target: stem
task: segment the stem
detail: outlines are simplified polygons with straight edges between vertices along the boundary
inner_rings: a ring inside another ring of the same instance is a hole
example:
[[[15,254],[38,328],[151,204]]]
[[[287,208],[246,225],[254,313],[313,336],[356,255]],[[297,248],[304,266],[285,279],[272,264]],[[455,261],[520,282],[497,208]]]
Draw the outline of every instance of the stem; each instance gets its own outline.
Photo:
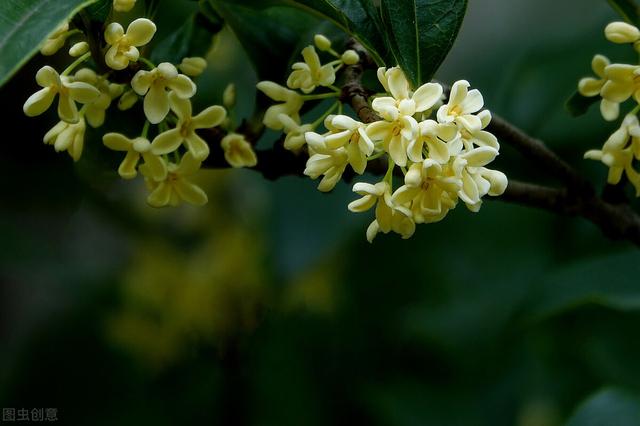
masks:
[[[91,53],[87,52],[78,58],[61,73],[61,76],[68,76],[74,69],[87,60],[91,57]]]
[[[320,116],[317,120],[312,123],[312,126],[314,129],[324,122],[324,120],[340,105],[340,101],[336,101],[328,110],[324,112],[322,116]]]
[[[142,132],[141,137],[147,139],[147,137],[150,126],[151,123],[147,120],[146,119]]]
[[[143,63],[151,70],[155,69],[156,67],[156,65],[152,62],[146,58],[140,56],[139,61]]]
[[[302,96],[303,100],[307,101],[316,100],[328,99],[338,97],[340,96],[340,92],[338,90],[337,92],[333,92],[320,94],[312,95],[304,95]]]

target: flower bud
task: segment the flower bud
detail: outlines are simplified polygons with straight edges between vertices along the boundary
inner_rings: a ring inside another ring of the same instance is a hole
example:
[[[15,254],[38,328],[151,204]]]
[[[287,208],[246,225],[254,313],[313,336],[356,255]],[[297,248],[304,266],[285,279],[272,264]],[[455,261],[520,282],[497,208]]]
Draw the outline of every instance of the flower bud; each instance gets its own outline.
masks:
[[[84,42],[79,42],[74,44],[69,50],[69,55],[73,57],[77,57],[81,56],[89,51],[89,47],[88,43],[83,41]]]
[[[358,54],[356,51],[352,50],[348,50],[343,53],[341,60],[347,65],[354,65],[358,63],[360,59]]]
[[[134,90],[130,90],[125,92],[119,100],[118,105],[118,109],[122,111],[126,111],[133,107],[138,100],[138,96]]]
[[[113,3],[113,7],[115,11],[120,12],[127,12],[131,10],[135,6],[136,2],[136,0],[114,0]]]
[[[605,29],[605,35],[608,40],[615,43],[634,43],[640,39],[640,30],[636,27],[632,25],[622,22],[614,22],[607,25]]]
[[[49,56],[53,55],[59,51],[64,45],[68,36],[69,24],[66,22],[56,29],[54,33],[49,36],[49,37],[44,43],[40,50],[41,55]]]
[[[181,72],[188,76],[192,77],[196,77],[202,74],[207,67],[207,63],[205,59],[201,57],[191,57],[187,58],[184,58],[178,68]]]
[[[314,42],[317,48],[321,51],[327,51],[331,49],[331,41],[325,36],[321,34],[317,34],[314,38]]]
[[[224,91],[223,96],[223,103],[224,107],[228,109],[232,109],[235,106],[236,102],[236,88],[234,84],[230,83],[226,88]]]

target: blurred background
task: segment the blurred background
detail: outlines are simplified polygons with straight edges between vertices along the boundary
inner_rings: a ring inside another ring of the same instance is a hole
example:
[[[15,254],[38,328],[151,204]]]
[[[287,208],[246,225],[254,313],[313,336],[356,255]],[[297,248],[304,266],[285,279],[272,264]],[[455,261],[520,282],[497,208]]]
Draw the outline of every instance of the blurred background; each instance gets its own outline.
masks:
[[[251,171],[206,171],[199,177],[211,200],[206,207],[156,210],[146,206],[144,183],[121,181],[115,172],[121,155],[106,152],[98,137],[106,130],[91,133],[79,164],[42,143],[42,135],[55,123],[50,115],[28,120],[22,113],[22,103],[36,88],[33,73],[44,61],[37,56],[0,91],[3,136],[0,163],[0,408],[56,407],[62,425],[399,425],[515,425],[520,426],[639,425],[640,417],[640,253],[628,244],[609,241],[591,224],[489,199],[477,215],[459,207],[441,223],[419,226],[412,240],[382,235],[369,245],[364,234],[372,216],[350,214],[345,207],[355,197],[347,183],[340,183],[332,194],[320,194],[312,180],[290,177],[271,182]],[[633,61],[633,51],[606,43],[602,28],[617,17],[604,0],[472,0],[459,38],[437,78],[448,83],[464,77],[483,92],[488,108],[542,139],[597,182],[604,183],[607,169],[599,163],[580,160],[584,151],[599,147],[614,128],[600,118],[596,107],[582,118],[571,118],[562,107],[582,76],[591,75],[590,60],[598,52],[618,61]],[[231,81],[238,86],[238,117],[248,117],[254,104],[256,76],[233,33],[224,29],[210,54],[210,69],[199,79],[198,108],[220,102],[223,88]],[[504,145],[495,167],[514,179],[547,182],[546,172]],[[192,12],[185,2],[161,1],[158,41]]]

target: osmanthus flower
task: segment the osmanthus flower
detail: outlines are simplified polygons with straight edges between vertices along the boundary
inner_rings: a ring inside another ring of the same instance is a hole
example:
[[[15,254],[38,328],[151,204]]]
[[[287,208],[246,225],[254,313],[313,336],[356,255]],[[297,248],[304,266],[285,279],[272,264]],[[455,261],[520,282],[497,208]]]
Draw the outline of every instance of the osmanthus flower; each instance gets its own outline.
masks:
[[[407,151],[410,143],[418,137],[419,129],[418,122],[411,116],[400,114],[398,110],[394,108],[388,108],[378,111],[383,119],[379,121],[369,124],[366,132],[370,139],[374,141],[382,141],[384,150],[390,155],[396,165],[403,167],[407,165]]]
[[[112,150],[126,152],[126,156],[121,163],[118,169],[119,175],[124,179],[134,179],[137,175],[137,167],[141,157],[147,169],[147,176],[156,181],[161,181],[165,179],[167,175],[167,167],[165,161],[160,157],[151,153],[151,144],[146,138],[142,137],[131,139],[119,133],[108,133],[103,136],[103,142],[106,147]]]
[[[94,101],[86,105],[85,110],[85,116],[89,125],[95,128],[102,126],[105,120],[106,111],[110,106],[113,100],[122,94],[123,90],[123,85],[114,83],[110,83],[108,79],[103,76],[99,76],[92,69],[85,68],[78,71],[74,76],[74,80],[83,82],[89,84],[98,89],[99,95]]]
[[[300,123],[300,117],[299,113],[305,101],[300,94],[275,83],[270,81],[262,81],[257,84],[257,89],[273,100],[281,103],[269,107],[266,112],[263,121],[265,126],[273,130],[282,130],[284,125],[280,118],[281,114],[289,116],[296,122]]]
[[[324,139],[322,136],[312,132],[308,132],[305,136],[308,144],[311,155],[306,164],[304,174],[313,179],[324,176],[318,186],[318,190],[325,192],[331,191],[340,179],[346,168],[349,163],[349,155],[346,149],[342,147],[337,149],[328,149],[324,143]]]
[[[128,27],[126,33],[123,28],[119,23],[112,23],[106,28],[104,36],[107,43],[110,46],[106,54],[105,59],[106,64],[111,68],[115,70],[124,70],[129,64],[129,62],[136,62],[139,58],[140,53],[137,48],[145,45],[151,41],[156,31],[156,26],[151,20],[144,18],[140,18],[133,21]]]
[[[590,97],[599,96],[607,80],[605,68],[611,64],[608,58],[602,55],[595,55],[591,64],[593,71],[598,78],[590,77],[586,77],[581,79],[578,84],[578,90],[580,94],[586,97]],[[613,102],[603,98],[600,104],[601,113],[604,119],[608,121],[612,121],[617,119],[619,115],[619,103]]]
[[[328,116],[325,122],[325,126],[329,130],[329,134],[323,136],[325,146],[330,150],[345,147],[348,155],[348,162],[357,174],[363,174],[367,165],[368,157],[372,155],[375,147],[367,132],[367,125],[355,120],[348,116],[344,115],[335,115],[333,116]],[[317,137],[310,133],[310,137]]]
[[[63,47],[66,41],[70,34],[69,31],[69,26],[68,22],[65,22],[54,31],[45,41],[40,49],[40,53],[43,55],[48,56],[54,55],[56,53]]]
[[[189,179],[199,171],[201,166],[201,162],[195,159],[191,153],[187,152],[181,159],[179,164],[171,163],[168,164],[168,172],[165,179],[159,181],[154,179],[154,174],[147,164],[143,164],[138,168],[144,177],[148,188],[151,192],[147,199],[148,204],[154,207],[177,206],[182,202],[198,206],[204,205],[208,202],[208,198],[205,192],[197,185]]]
[[[479,131],[482,127],[481,119],[475,114],[483,108],[484,102],[482,95],[477,89],[468,90],[470,83],[465,80],[460,80],[453,84],[448,103],[439,108],[437,114],[437,118],[440,123],[448,123],[455,122],[459,127],[464,128],[470,132]]]
[[[69,123],[62,120],[46,133],[43,139],[45,144],[53,145],[57,152],[67,151],[74,161],[78,161],[81,157],[83,151],[86,128],[85,120],[81,117],[76,123]]]
[[[405,184],[396,190],[392,197],[394,204],[401,206],[409,206],[413,219],[417,223],[430,223],[442,220],[450,210],[456,206],[458,192],[462,187],[462,179],[456,175],[450,165],[442,165],[431,159],[427,159],[422,162],[412,164],[405,176]]]
[[[221,143],[226,161],[234,168],[253,167],[257,165],[257,157],[250,143],[246,139],[244,135],[235,133],[230,133],[222,139]]]
[[[409,210],[403,207],[398,207],[393,204],[390,185],[387,182],[383,181],[375,184],[363,183],[356,183],[352,190],[363,197],[348,204],[348,209],[355,213],[365,212],[376,206],[375,213],[375,219],[369,226],[367,230],[367,240],[371,243],[379,232],[387,233],[393,231],[401,235],[403,239],[410,238],[415,231],[415,224],[411,218],[411,214]]]
[[[640,126],[638,119],[635,115],[629,114],[625,118],[620,128],[610,136],[603,146],[601,150],[590,150],[585,153],[584,158],[600,161],[609,167],[609,172],[607,182],[614,185],[619,183],[624,173],[636,189],[636,196],[640,196],[640,175],[633,167],[633,158],[640,159]]]
[[[640,41],[640,30],[636,26],[623,22],[612,22],[605,27],[605,36],[609,41],[620,44],[635,43]]]
[[[336,78],[335,70],[332,64],[327,64],[323,66],[317,53],[314,46],[310,45],[301,50],[305,62],[297,62],[292,65],[293,71],[290,75],[287,81],[287,86],[292,89],[299,89],[306,94],[314,91],[317,86],[330,86],[335,82]]]
[[[136,0],[113,0],[113,7],[115,11],[120,12],[127,12],[131,10],[135,6],[136,2]]]
[[[409,159],[413,162],[422,162],[424,159],[424,148],[426,147],[428,158],[433,159],[442,164],[449,162],[451,155],[448,143],[450,143],[459,136],[458,128],[453,124],[440,124],[433,120],[426,120],[419,123],[419,128],[418,137],[411,141],[408,146],[407,152]]]
[[[306,142],[305,138],[305,134],[314,130],[313,124],[301,124],[286,114],[280,114],[279,118],[284,126],[283,130],[286,135],[284,143],[285,150],[297,151],[304,146]]]
[[[210,150],[207,144],[196,132],[197,129],[206,129],[216,127],[223,123],[226,117],[226,110],[220,106],[212,106],[207,108],[195,116],[192,116],[192,106],[190,100],[186,99],[182,99],[173,91],[169,96],[170,107],[177,116],[178,120],[176,127],[160,134],[152,141],[152,152],[157,155],[167,154],[175,151],[184,143],[189,151],[197,161],[202,161],[208,157]]]
[[[391,96],[378,97],[373,100],[372,104],[372,108],[380,114],[386,113],[389,109],[396,110],[399,115],[413,116],[417,113],[421,113],[430,109],[440,100],[443,94],[443,89],[441,85],[436,83],[427,83],[419,87],[415,92],[411,92],[409,83],[403,71],[398,67],[388,69],[380,68],[378,71],[378,77],[380,81]]]
[[[203,73],[207,66],[207,62],[205,58],[199,57],[188,57],[184,58],[178,66],[178,69],[184,74],[191,77],[198,77]]]
[[[79,118],[78,110],[75,102],[86,104],[94,101],[100,94],[98,90],[90,84],[78,81],[72,81],[67,77],[62,77],[51,66],[44,66],[36,73],[36,82],[43,88],[28,98],[23,107],[24,112],[27,116],[32,117],[37,116],[45,112],[51,106],[57,94],[59,96],[58,107],[58,114],[61,120],[70,123],[74,123],[78,122]]]
[[[170,63],[165,62],[160,64],[151,71],[138,71],[132,80],[131,85],[137,94],[144,97],[144,111],[147,118],[152,124],[158,124],[164,120],[170,110],[168,89],[174,93],[181,99],[189,99],[195,95],[197,88],[193,81],[185,75],[179,74],[175,66]]]
[[[601,92],[601,96],[605,99],[613,103],[619,104],[626,101],[633,96],[636,101],[640,103],[640,66],[627,64],[613,64],[605,67],[605,77],[608,79],[603,86]]]
[[[453,165],[454,175],[460,176],[462,185],[457,194],[461,200],[465,203],[469,210],[475,212],[479,211],[482,203],[482,197],[488,194],[492,196],[497,196],[503,194],[508,184],[506,176],[501,172],[488,169],[484,167],[495,159],[499,152],[492,147],[484,146],[467,151],[455,158]]]
[[[463,149],[467,150],[471,150],[477,147],[490,147],[496,150],[499,150],[500,146],[496,137],[491,133],[484,130],[490,123],[492,118],[491,113],[487,110],[483,110],[476,116],[480,119],[481,125],[480,130],[470,131],[465,128],[459,128],[459,138],[451,140],[448,144],[450,152],[452,156],[458,155]]]

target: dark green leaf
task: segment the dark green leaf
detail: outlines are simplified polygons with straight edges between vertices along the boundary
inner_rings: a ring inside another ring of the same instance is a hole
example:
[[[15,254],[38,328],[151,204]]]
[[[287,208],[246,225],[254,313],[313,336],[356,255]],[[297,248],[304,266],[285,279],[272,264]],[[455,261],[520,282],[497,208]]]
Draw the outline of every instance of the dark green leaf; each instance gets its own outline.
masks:
[[[609,3],[615,11],[621,15],[623,19],[629,23],[636,25],[640,25],[640,9],[634,0],[608,0]]]
[[[640,309],[640,251],[635,251],[611,255],[603,258],[586,260],[576,264],[565,267],[546,277],[539,283],[540,293],[538,301],[534,305],[528,317],[535,319],[544,318],[573,308],[591,304],[595,304],[622,311],[636,311]]]
[[[591,106],[599,100],[599,97],[596,96],[592,97],[586,97],[582,95],[576,91],[567,101],[565,106],[571,115],[575,117],[580,116],[586,113]]]
[[[296,52],[300,39],[306,35],[309,29],[314,28],[318,23],[316,19],[310,15],[291,8],[285,7],[256,8],[239,5],[224,1],[215,1],[211,3],[216,11],[220,14],[231,28],[243,46],[252,62],[260,79],[267,79],[277,81],[281,81],[286,74],[291,58]]]
[[[86,11],[91,19],[97,21],[102,22],[106,21],[112,8],[113,4],[113,0],[97,0],[94,4],[90,5],[86,10]]]
[[[152,60],[157,63],[162,62],[180,63],[183,58],[195,56],[206,56],[212,45],[213,38],[223,27],[224,22],[221,17],[214,15],[209,10],[206,16],[203,12],[199,12],[193,15],[184,22],[183,25],[157,45],[154,49],[152,55]]]
[[[38,50],[42,41],[55,31],[62,23],[81,9],[95,2],[95,0],[1,0],[0,5],[0,87]]]
[[[210,0],[215,3],[229,3],[256,8],[263,8],[271,6],[286,6],[298,8],[332,22],[358,40],[370,53],[378,64],[389,63],[390,55],[383,36],[382,24],[379,13],[372,0],[249,0]]]
[[[414,86],[418,86],[430,80],[450,50],[460,29],[466,10],[467,0],[382,0],[382,14],[390,47],[394,51],[397,62],[403,69]]]
[[[600,391],[586,400],[572,417],[566,424],[566,426],[640,426],[640,396],[622,389],[612,388],[608,388]]]

